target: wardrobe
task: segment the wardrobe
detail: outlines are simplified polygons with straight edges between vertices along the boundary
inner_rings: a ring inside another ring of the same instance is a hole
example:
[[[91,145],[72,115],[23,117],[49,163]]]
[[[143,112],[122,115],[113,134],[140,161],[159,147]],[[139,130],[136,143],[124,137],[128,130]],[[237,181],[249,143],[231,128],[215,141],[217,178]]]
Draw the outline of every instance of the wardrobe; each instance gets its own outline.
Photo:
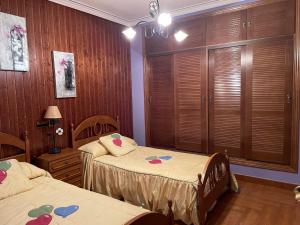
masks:
[[[233,7],[228,7],[196,16],[188,17],[175,21],[169,33],[174,33],[178,30],[182,30],[189,34],[188,38],[182,43],[177,43],[171,34],[167,39],[156,37],[149,39],[145,39],[145,93],[147,140],[147,145],[163,148],[205,154],[227,151],[232,160],[240,164],[290,171],[294,164],[298,149],[298,133],[297,129],[299,117],[297,107],[299,85],[294,83],[299,71],[295,71],[296,5],[296,0],[286,0],[282,1],[257,1]]]

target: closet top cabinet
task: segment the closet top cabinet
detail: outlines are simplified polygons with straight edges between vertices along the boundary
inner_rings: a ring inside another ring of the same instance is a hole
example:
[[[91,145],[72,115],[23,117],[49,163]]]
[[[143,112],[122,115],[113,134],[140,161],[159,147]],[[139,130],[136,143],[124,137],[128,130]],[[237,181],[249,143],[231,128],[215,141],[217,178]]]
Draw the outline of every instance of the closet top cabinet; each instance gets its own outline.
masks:
[[[206,35],[207,45],[211,45],[224,43],[233,42],[244,40],[246,39],[246,23],[245,25],[246,17],[246,12],[244,9],[243,11],[239,11],[231,13],[222,14],[218,15],[210,16],[207,19]]]
[[[247,10],[247,39],[254,39],[284,35],[290,35],[294,33],[295,29],[295,0],[289,0],[287,1],[279,2],[274,4],[261,6],[257,7]]]
[[[207,18],[207,29],[206,33],[207,45],[213,45],[232,42],[262,38],[275,37],[283,35],[290,35],[294,34],[295,28],[295,0],[288,0],[286,1],[282,1],[271,4],[254,7],[247,10],[238,11],[219,15],[214,15]]]

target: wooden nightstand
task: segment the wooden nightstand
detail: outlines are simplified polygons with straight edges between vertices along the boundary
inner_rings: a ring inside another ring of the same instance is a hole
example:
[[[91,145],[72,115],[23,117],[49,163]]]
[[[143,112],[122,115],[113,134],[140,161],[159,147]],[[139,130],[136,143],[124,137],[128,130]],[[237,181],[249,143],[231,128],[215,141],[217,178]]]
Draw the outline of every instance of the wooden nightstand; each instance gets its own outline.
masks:
[[[49,172],[53,177],[53,178],[75,185],[79,187],[82,187],[82,169],[80,157],[80,151],[69,148],[66,148],[61,151],[61,153],[55,154],[44,154],[38,157],[36,161],[36,165],[41,168]]]

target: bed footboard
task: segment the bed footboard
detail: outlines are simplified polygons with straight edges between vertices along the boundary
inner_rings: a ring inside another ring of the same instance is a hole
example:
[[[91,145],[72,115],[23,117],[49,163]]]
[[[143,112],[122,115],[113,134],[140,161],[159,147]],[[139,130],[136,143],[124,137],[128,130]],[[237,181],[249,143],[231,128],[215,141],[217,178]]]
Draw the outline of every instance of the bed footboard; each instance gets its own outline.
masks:
[[[205,223],[208,210],[212,207],[216,200],[228,189],[230,190],[230,168],[229,159],[226,154],[221,153],[217,153],[212,155],[206,166],[203,180],[201,174],[198,175],[199,180],[198,187],[198,216],[200,225],[204,225]]]
[[[169,211],[167,216],[164,215],[159,213],[154,212],[146,213],[140,215],[134,218],[125,224],[126,225],[173,225],[174,223],[174,218],[172,210],[172,201],[169,201],[168,203]]]

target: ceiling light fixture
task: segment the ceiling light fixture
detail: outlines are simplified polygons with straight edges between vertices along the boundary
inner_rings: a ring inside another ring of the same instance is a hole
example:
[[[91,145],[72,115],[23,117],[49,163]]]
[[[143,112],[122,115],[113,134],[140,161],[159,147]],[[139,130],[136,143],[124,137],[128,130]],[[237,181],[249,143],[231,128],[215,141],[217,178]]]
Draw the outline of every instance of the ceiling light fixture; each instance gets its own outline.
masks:
[[[130,27],[126,29],[122,32],[126,37],[127,39],[131,40],[135,37],[136,33],[136,31],[131,27]]]
[[[163,13],[159,15],[158,20],[158,24],[164,27],[169,27],[167,26],[171,25],[172,21],[172,18],[170,14],[168,13]]]
[[[135,26],[131,27],[128,28],[123,31],[123,33],[129,40],[133,39],[136,33],[135,28],[136,27],[140,25],[144,25],[145,36],[146,38],[150,38],[156,35],[164,38],[168,38],[169,36],[169,27],[172,23],[172,19],[171,14],[167,13],[160,13],[160,7],[159,0],[151,0],[149,4],[149,14],[157,23],[142,21],[138,22]]]
[[[181,42],[187,38],[188,36],[189,35],[181,30],[180,30],[174,34],[174,36],[177,42]]]

